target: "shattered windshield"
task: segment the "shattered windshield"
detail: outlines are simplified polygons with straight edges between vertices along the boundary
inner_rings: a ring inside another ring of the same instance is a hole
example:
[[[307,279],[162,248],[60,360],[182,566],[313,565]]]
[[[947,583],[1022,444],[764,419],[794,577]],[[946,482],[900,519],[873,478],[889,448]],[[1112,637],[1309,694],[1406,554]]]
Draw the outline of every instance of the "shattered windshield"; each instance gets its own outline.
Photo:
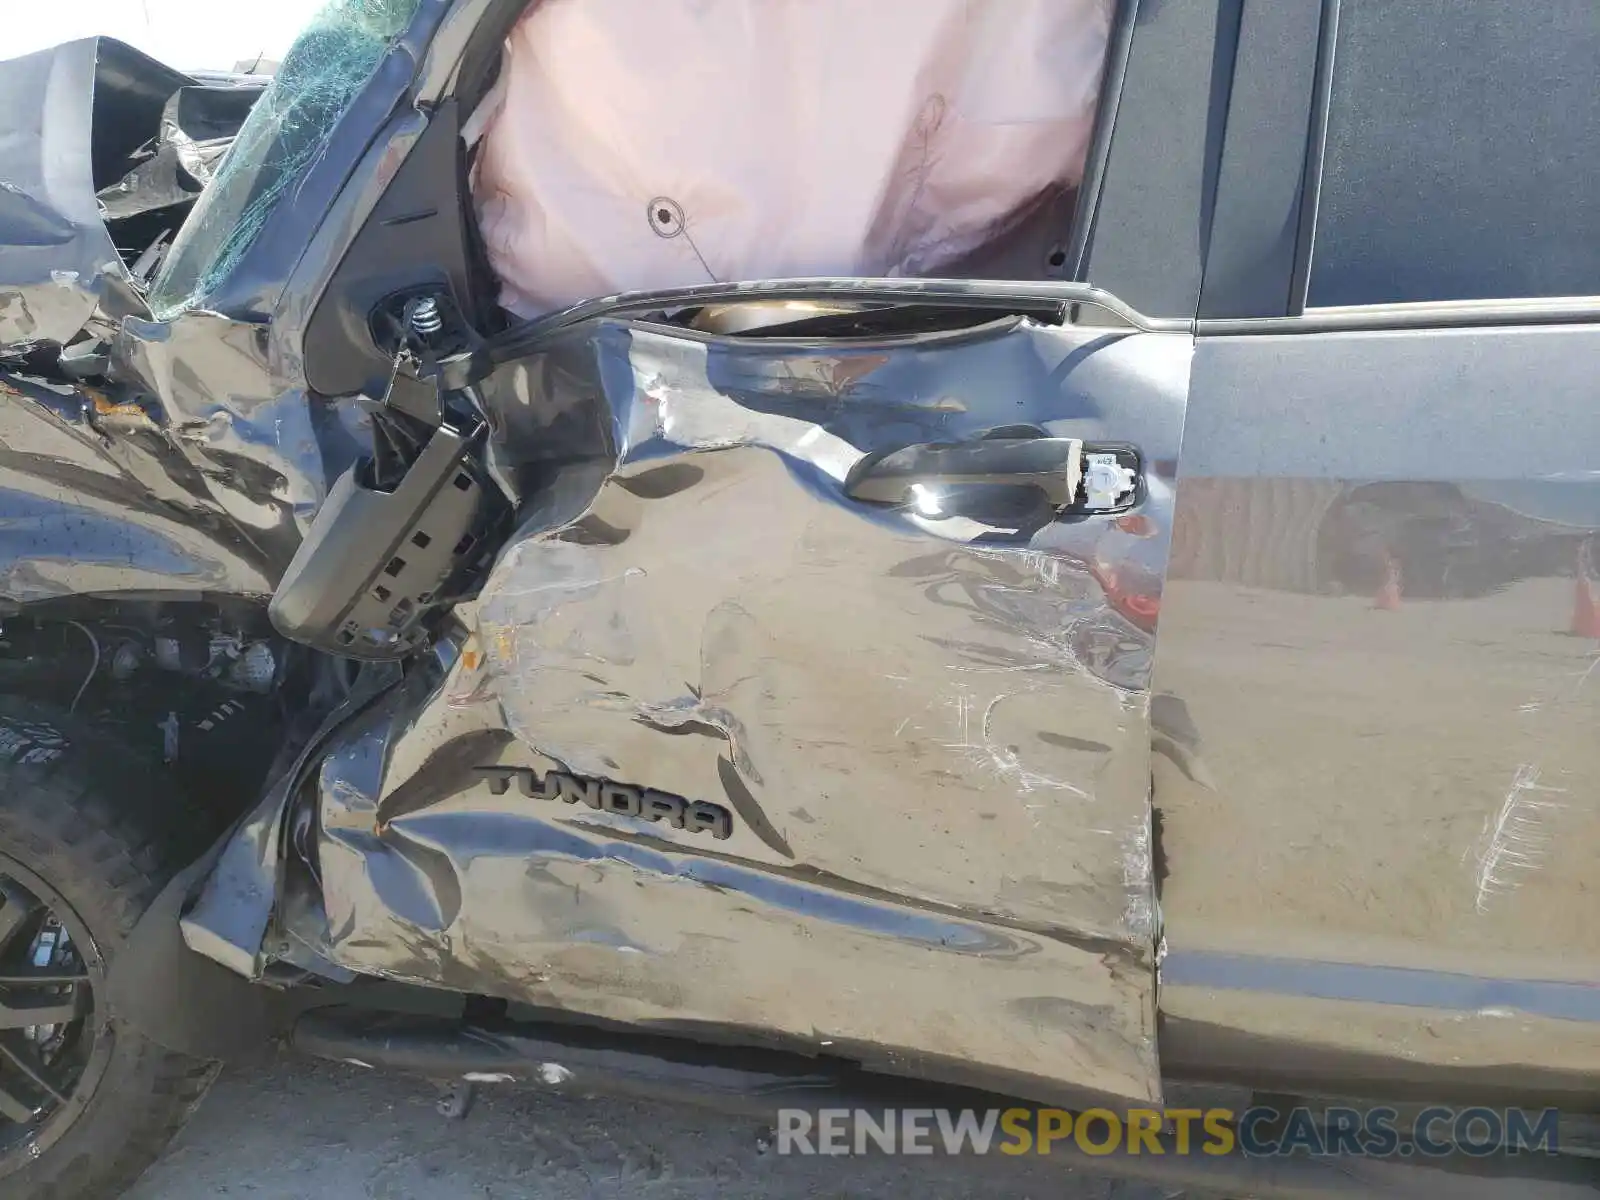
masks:
[[[164,320],[185,309],[203,305],[206,297],[240,260],[279,203],[289,202],[289,193],[380,62],[393,39],[406,29],[421,0],[330,0],[290,47],[272,83],[252,110],[214,178],[195,205],[151,287],[151,307]]]

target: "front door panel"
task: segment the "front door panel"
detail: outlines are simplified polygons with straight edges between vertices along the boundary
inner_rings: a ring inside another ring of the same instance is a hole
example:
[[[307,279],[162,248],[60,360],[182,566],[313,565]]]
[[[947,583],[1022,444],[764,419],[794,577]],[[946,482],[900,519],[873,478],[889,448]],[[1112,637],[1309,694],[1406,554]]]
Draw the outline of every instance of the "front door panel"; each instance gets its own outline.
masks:
[[[796,342],[710,337],[657,325],[598,319],[572,328],[545,352],[500,370],[483,393],[502,418],[504,463],[538,486],[476,607],[476,635],[448,682],[420,713],[372,720],[384,752],[332,760],[323,775],[321,862],[331,958],[346,965],[608,1018],[782,1041],[907,1072],[1043,1094],[1158,1098],[1153,994],[1155,923],[1149,802],[1148,684],[1192,343],[1187,335],[1109,332],[1007,319],[969,330],[884,341]],[[1136,506],[1118,515],[1055,516],[1031,489],[1003,479],[920,491],[904,506],[851,500],[844,482],[865,455],[929,442],[967,444],[994,432],[1131,444],[1145,467]]]

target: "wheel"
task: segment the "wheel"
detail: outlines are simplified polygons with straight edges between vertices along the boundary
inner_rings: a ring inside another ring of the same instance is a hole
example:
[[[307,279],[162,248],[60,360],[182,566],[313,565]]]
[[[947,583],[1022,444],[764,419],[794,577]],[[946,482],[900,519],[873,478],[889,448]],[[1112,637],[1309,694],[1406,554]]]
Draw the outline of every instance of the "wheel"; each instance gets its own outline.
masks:
[[[0,1198],[7,1200],[99,1200],[120,1195],[162,1151],[210,1086],[217,1065],[167,1051],[107,1015],[104,999],[106,970],[139,917],[184,862],[179,842],[163,835],[161,815],[175,810],[163,797],[163,767],[70,718],[12,698],[0,698]]]

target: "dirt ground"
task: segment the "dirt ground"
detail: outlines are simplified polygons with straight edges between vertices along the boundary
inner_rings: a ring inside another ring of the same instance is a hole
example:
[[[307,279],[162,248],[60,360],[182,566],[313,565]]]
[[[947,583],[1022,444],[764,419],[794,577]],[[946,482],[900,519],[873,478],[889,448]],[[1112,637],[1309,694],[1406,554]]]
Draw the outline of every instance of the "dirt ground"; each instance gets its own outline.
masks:
[[[1174,1193],[1141,1185],[1089,1179],[1057,1162],[886,1158],[836,1159],[781,1157],[763,1147],[758,1125],[630,1103],[485,1089],[465,1122],[447,1121],[435,1109],[436,1094],[425,1082],[286,1058],[262,1069],[232,1072],[220,1081],[186,1131],[126,1200],[211,1200],[220,1196],[259,1200],[599,1200],[603,1198],[797,1200],[830,1197],[1015,1200],[1166,1200]]]

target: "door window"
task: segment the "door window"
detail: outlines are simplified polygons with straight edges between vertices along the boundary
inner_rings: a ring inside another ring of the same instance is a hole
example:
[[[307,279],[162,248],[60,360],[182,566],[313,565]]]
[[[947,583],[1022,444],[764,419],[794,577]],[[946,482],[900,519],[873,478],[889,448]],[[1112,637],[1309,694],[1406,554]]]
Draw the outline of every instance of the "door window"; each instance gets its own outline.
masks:
[[[1600,6],[1593,0],[1546,0],[1534,5],[1508,0],[1343,0],[1339,8],[1322,180],[1309,276],[1308,306],[1600,294],[1600,192],[1593,184],[1600,159],[1600,92],[1595,67],[1600,61]]]

